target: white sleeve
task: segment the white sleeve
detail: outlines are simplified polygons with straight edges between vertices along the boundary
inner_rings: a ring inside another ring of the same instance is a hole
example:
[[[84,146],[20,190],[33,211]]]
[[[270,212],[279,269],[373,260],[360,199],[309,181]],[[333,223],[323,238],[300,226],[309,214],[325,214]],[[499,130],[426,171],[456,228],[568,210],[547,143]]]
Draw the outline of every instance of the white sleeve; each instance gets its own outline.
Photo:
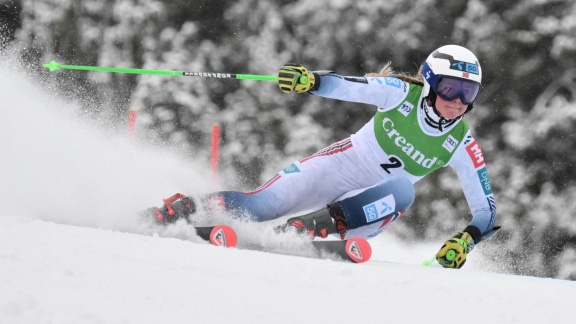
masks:
[[[455,170],[473,216],[470,225],[477,227],[483,234],[492,229],[495,225],[496,213],[496,206],[486,168],[482,151],[469,131],[463,142],[457,149],[450,163],[451,167]]]
[[[346,101],[370,104],[377,106],[382,110],[389,109],[398,106],[406,97],[409,90],[409,84],[397,78],[391,77],[356,77],[342,76],[334,73],[330,73],[319,77],[320,82],[319,89],[309,92],[313,94],[324,97]]]

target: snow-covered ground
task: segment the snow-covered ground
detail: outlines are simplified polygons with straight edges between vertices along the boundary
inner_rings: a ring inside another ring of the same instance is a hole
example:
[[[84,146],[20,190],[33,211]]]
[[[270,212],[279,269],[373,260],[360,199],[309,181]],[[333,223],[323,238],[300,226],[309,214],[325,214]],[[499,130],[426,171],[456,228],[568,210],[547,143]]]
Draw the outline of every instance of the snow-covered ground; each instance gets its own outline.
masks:
[[[424,267],[418,264],[391,263],[401,251],[403,257],[409,254],[417,260],[421,255],[412,250],[398,247],[398,242],[376,239],[373,260],[364,265],[245,250],[220,248],[178,239],[67,225],[26,218],[0,217],[0,323],[302,323],[443,323],[447,322],[482,323],[574,323],[574,315],[571,309],[576,291],[576,282],[492,273],[472,268],[457,270]]]
[[[0,63],[0,250],[0,323],[296,323],[307,322],[330,323],[533,323],[573,323],[575,317],[570,309],[576,297],[576,282],[504,274],[505,264],[491,262],[479,246],[462,270],[448,270],[437,267],[424,267],[419,264],[434,255],[441,241],[423,245],[408,244],[387,233],[371,241],[374,251],[371,262],[358,264],[248,250],[247,246],[260,246],[264,240],[285,248],[286,242],[270,236],[263,225],[237,224],[240,249],[216,248],[201,241],[190,228],[181,223],[166,229],[145,226],[133,212],[160,203],[160,199],[177,191],[199,195],[212,189],[206,158],[191,162],[169,152],[136,143],[123,134],[111,134],[93,127],[90,120],[77,120],[74,104],[50,94],[50,89],[41,89],[4,58]]]

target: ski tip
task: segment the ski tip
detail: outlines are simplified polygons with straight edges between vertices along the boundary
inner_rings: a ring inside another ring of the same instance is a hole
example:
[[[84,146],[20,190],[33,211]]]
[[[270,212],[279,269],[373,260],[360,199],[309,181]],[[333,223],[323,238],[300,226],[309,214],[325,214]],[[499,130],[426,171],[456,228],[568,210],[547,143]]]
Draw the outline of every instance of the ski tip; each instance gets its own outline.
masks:
[[[224,225],[217,225],[219,226],[214,226],[210,234],[210,243],[215,246],[235,247],[237,243],[237,237],[236,233],[230,226]]]
[[[361,238],[353,238],[347,240],[346,247],[346,253],[350,258],[352,262],[358,263],[362,263],[367,261],[371,258],[372,250],[370,244],[365,239]]]

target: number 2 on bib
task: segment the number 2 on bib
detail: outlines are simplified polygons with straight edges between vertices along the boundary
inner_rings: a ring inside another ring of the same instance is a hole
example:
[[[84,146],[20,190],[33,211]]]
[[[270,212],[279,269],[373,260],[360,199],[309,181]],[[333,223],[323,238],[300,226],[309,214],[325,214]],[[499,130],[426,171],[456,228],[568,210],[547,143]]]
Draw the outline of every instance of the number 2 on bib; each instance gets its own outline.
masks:
[[[384,172],[385,170],[388,174],[392,173],[388,170],[390,169],[403,167],[402,161],[396,157],[393,156],[389,158],[390,163],[383,163],[379,165],[383,168]]]

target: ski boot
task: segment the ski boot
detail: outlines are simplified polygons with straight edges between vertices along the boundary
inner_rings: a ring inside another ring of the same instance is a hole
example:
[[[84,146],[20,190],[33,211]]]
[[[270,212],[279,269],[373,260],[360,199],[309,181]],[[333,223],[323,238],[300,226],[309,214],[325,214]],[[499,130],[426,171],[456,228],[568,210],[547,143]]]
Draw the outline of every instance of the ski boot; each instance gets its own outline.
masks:
[[[290,229],[295,229],[297,233],[302,234],[306,233],[312,238],[317,237],[326,238],[329,234],[338,233],[343,238],[348,229],[345,215],[339,203],[329,204],[326,208],[308,214],[291,218],[287,220],[287,223],[275,228],[276,232],[281,233],[286,232]]]
[[[176,193],[176,194],[168,198],[163,199],[164,206],[158,208],[156,207],[147,209],[144,213],[149,216],[152,216],[157,224],[166,225],[173,223],[180,219],[184,219],[189,222],[190,222],[189,216],[196,211],[196,206],[192,199],[180,193]]]

